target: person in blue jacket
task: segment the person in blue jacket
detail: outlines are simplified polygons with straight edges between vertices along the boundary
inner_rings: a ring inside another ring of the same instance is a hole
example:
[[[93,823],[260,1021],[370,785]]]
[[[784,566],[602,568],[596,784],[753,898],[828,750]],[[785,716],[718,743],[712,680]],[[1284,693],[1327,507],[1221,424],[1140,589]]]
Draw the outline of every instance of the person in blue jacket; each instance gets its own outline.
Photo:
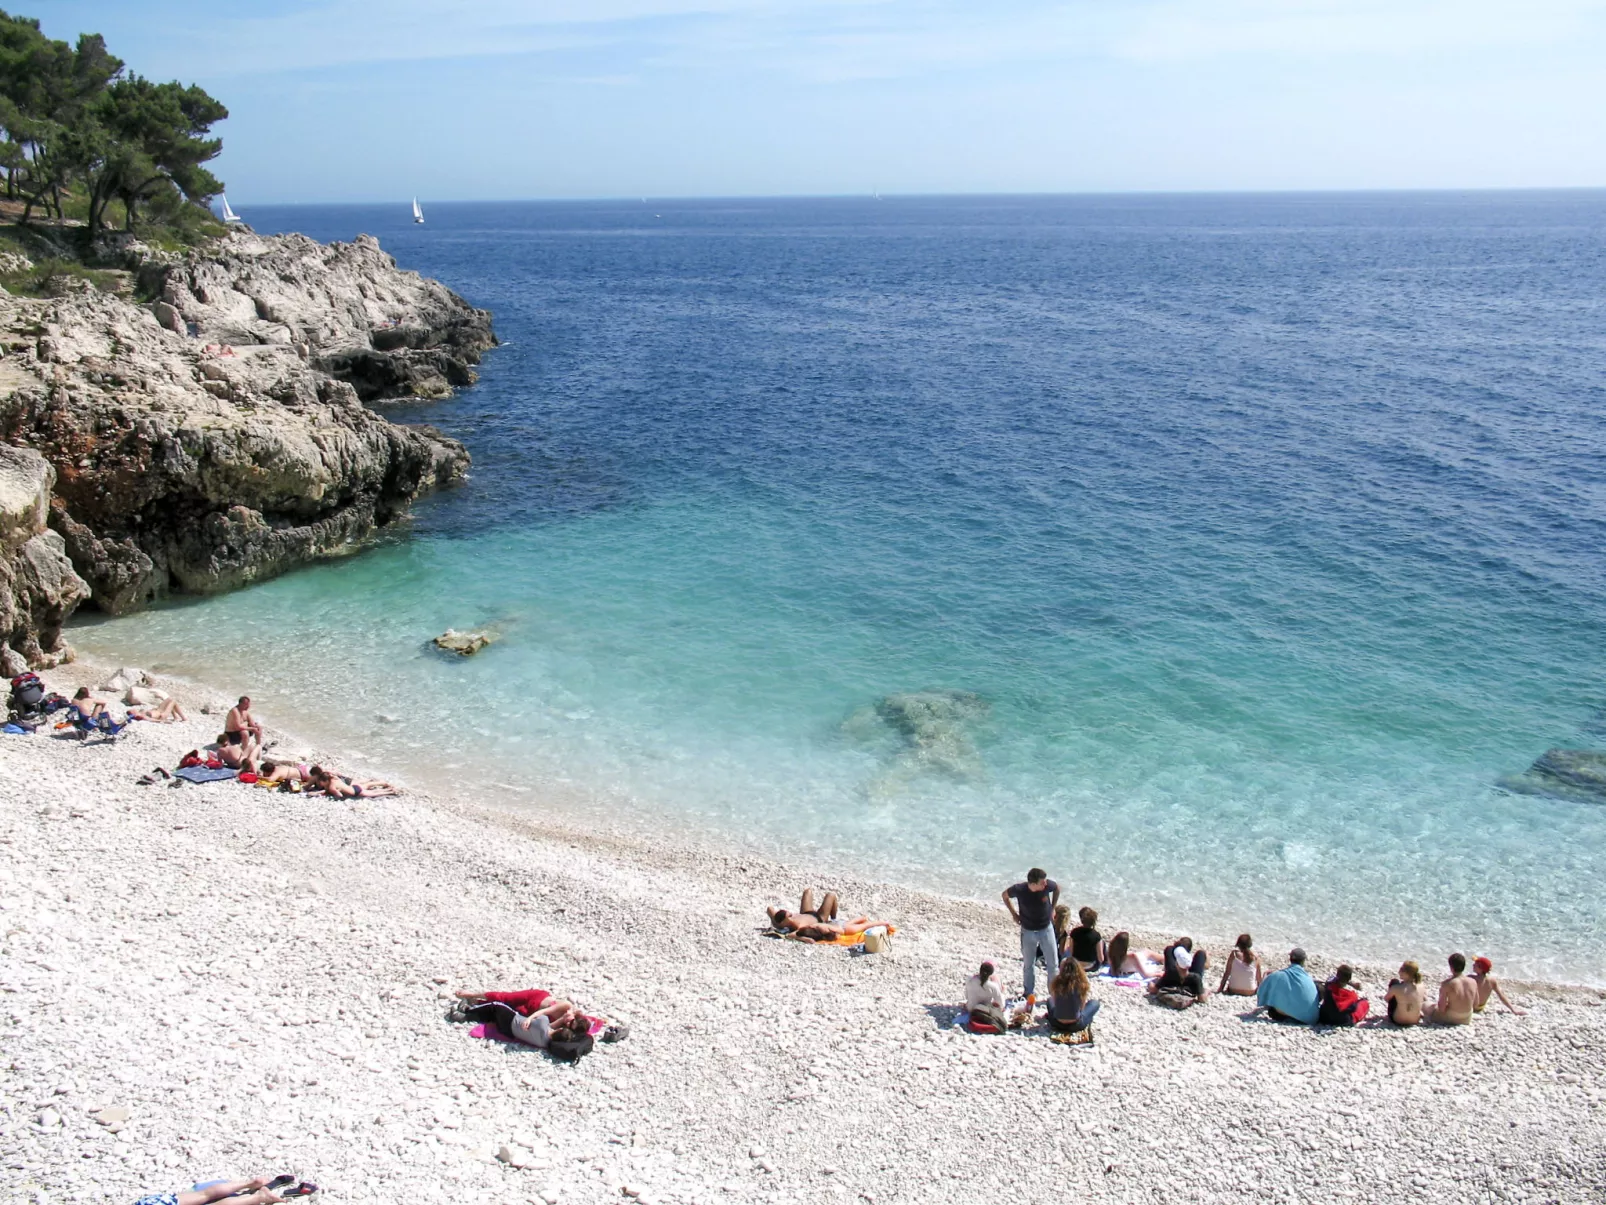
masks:
[[[1304,967],[1306,955],[1301,947],[1290,951],[1288,967],[1267,975],[1258,988],[1256,995],[1258,1005],[1265,1008],[1273,1019],[1310,1025],[1317,1021],[1319,1010],[1319,993],[1316,985]]]

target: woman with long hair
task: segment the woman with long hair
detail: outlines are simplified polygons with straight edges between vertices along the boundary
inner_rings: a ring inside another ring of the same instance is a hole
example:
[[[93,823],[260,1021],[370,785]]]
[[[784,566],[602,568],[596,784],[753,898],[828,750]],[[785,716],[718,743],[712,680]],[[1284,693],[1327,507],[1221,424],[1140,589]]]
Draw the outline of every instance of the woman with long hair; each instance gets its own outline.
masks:
[[[1050,986],[1048,1021],[1052,1031],[1064,1033],[1081,1032],[1089,1027],[1101,1006],[1099,1001],[1090,999],[1090,986],[1085,970],[1075,959],[1069,959],[1061,963]]]
[[[1143,948],[1135,949],[1131,947],[1130,933],[1121,930],[1108,942],[1107,959],[1110,975],[1120,977],[1134,974],[1147,981],[1159,975],[1161,971],[1161,958],[1152,950]]]
[[[1001,986],[995,975],[995,965],[990,961],[984,961],[980,966],[978,973],[968,979],[965,986],[966,1010],[973,1012],[980,1007],[991,1007],[1000,1010],[1004,1009],[1005,1001]]]
[[[1068,956],[1070,940],[1069,936],[1071,928],[1070,923],[1071,910],[1069,904],[1061,903],[1055,906],[1052,916],[1052,924],[1056,946],[1061,960]]]
[[[1239,936],[1234,948],[1229,952],[1218,989],[1218,994],[1224,993],[1239,996],[1255,996],[1265,975],[1264,968],[1257,954],[1253,952],[1251,935],[1246,933]]]

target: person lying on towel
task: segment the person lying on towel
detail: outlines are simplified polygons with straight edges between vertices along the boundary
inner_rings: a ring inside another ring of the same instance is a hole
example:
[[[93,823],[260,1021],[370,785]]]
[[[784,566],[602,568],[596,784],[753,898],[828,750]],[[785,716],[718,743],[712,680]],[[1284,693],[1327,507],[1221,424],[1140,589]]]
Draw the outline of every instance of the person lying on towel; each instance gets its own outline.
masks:
[[[505,1036],[545,1050],[552,1039],[576,1039],[588,1033],[589,1021],[572,1002],[560,999],[541,989],[509,992],[459,990],[455,996],[471,1006],[466,1011],[470,1019],[490,1026]]]
[[[838,921],[838,898],[834,892],[827,892],[819,906],[815,906],[813,888],[807,888],[803,893],[798,910],[793,913],[781,908],[766,908],[771,925],[777,930],[789,933],[806,940],[833,942],[839,937],[857,935],[887,923],[865,917],[843,922]]]

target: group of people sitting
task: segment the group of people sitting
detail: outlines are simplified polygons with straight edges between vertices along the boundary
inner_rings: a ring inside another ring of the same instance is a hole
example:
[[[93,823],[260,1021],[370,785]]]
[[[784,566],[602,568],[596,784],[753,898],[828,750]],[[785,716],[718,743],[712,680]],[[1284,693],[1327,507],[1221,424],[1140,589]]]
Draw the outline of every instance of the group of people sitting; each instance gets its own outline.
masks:
[[[1106,941],[1098,929],[1098,911],[1083,906],[1073,927],[1069,905],[1059,903],[1059,887],[1041,868],[1032,868],[1024,880],[1005,889],[1002,899],[1021,931],[1025,1004],[1007,1022],[1013,1028],[1030,1019],[1035,1003],[1036,964],[1041,959],[1050,977],[1049,1028],[1075,1032],[1087,1030],[1099,1005],[1088,994],[1088,975],[1102,971],[1114,978],[1137,978],[1156,1001],[1174,1008],[1187,1008],[1208,998],[1209,955],[1182,936],[1159,952],[1133,947],[1125,930]],[[1219,994],[1256,998],[1257,1006],[1274,1020],[1348,1027],[1365,1022],[1371,1010],[1349,965],[1340,965],[1320,988],[1306,971],[1304,950],[1292,950],[1287,968],[1267,974],[1248,933],[1240,935],[1225,960],[1215,991]],[[1451,976],[1441,983],[1436,1003],[1424,1006],[1420,970],[1415,962],[1405,962],[1385,994],[1389,1022],[1402,1027],[1420,1023],[1465,1024],[1495,996],[1515,1015],[1523,1015],[1503,994],[1488,957],[1475,959],[1470,977],[1464,954],[1450,955]],[[990,962],[967,981],[966,1000],[973,1017],[977,1005],[1002,1011],[1003,997]],[[983,1027],[991,1032],[990,1018],[983,1016]]]
[[[1401,1028],[1420,1024],[1465,1025],[1485,1009],[1491,998],[1497,998],[1513,1015],[1525,1015],[1505,996],[1488,957],[1474,958],[1470,976],[1466,956],[1458,952],[1448,956],[1450,975],[1441,982],[1435,1002],[1427,1003],[1422,988],[1422,973],[1416,961],[1405,961],[1389,983],[1384,998],[1388,1021]],[[1370,1001],[1360,995],[1351,966],[1341,964],[1320,989],[1305,968],[1306,953],[1298,947],[1290,952],[1288,966],[1276,972],[1262,973],[1254,993],[1258,1004],[1272,1019],[1291,1023],[1351,1026],[1364,1022],[1370,1013]]]
[[[1070,927],[1068,907],[1054,916],[1060,962],[1051,981],[1046,1019],[1052,1032],[1076,1033],[1089,1028],[1100,1003],[1090,998],[1088,974],[1103,972],[1114,978],[1137,977],[1151,995],[1175,1008],[1208,999],[1208,954],[1183,936],[1159,952],[1131,947],[1129,934],[1121,931],[1106,943],[1096,929],[1097,911],[1087,907],[1080,909],[1078,926]],[[1320,985],[1307,973],[1304,949],[1291,950],[1287,967],[1269,973],[1254,949],[1251,934],[1241,934],[1226,957],[1215,993],[1256,999],[1256,1006],[1275,1021],[1346,1028],[1367,1021],[1372,1003],[1361,994],[1351,966],[1343,963]],[[1436,1001],[1427,1003],[1422,987],[1422,972],[1414,960],[1403,963],[1384,994],[1388,1022],[1403,1028],[1423,1023],[1464,1025],[1496,998],[1514,1015],[1526,1015],[1505,996],[1488,957],[1474,958],[1470,975],[1465,955],[1456,952],[1448,958],[1450,976],[1441,982]],[[989,961],[966,984],[966,1008],[974,1015],[978,1007],[1004,1012],[1004,997]],[[1035,998],[1029,994],[1026,1006],[1007,1021],[1013,1028],[1030,1019]]]
[[[277,784],[291,791],[321,792],[335,798],[372,798],[394,795],[398,792],[392,784],[378,779],[361,779],[335,772],[320,765],[263,758],[264,730],[252,711],[250,696],[241,696],[227,715],[223,731],[216,740],[215,756],[220,765],[240,771],[240,780],[249,783]],[[184,759],[200,758],[200,750],[194,750]]]

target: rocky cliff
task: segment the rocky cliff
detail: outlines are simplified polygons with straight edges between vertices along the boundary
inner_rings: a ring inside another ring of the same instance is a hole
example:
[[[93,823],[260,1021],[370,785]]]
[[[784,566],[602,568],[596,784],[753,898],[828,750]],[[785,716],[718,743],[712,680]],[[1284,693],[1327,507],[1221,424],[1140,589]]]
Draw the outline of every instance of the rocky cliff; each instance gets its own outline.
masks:
[[[460,481],[469,466],[464,448],[431,428],[393,424],[362,403],[387,397],[440,396],[475,379],[473,366],[494,341],[488,312],[474,309],[438,283],[399,269],[371,237],[325,247],[301,236],[260,237],[243,231],[179,259],[128,252],[144,304],[65,278],[58,296],[36,299],[0,295],[0,442],[41,455],[6,453],[0,562],[0,641],[37,663],[59,653],[59,625],[86,594],[103,610],[120,614],[173,592],[206,593],[229,589],[356,547],[426,492]],[[48,534],[22,515],[40,482],[48,501]],[[47,603],[38,582],[53,549],[60,585]]]

